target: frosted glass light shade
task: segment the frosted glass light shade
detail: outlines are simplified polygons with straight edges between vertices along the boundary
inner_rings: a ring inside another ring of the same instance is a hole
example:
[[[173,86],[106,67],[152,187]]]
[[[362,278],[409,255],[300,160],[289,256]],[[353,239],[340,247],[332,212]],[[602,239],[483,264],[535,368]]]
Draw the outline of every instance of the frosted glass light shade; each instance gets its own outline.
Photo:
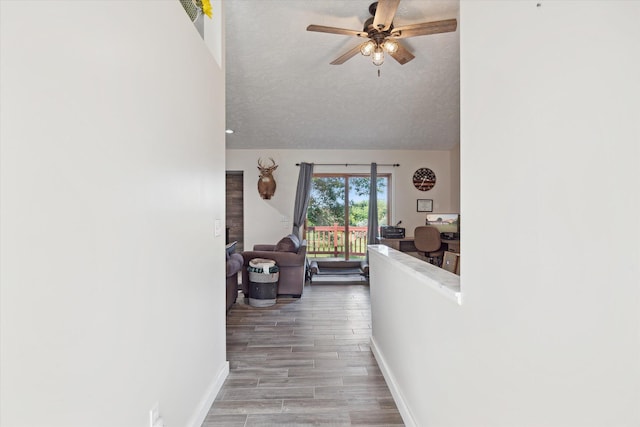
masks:
[[[368,41],[362,44],[360,48],[360,51],[362,55],[366,56],[370,56],[373,52],[376,47],[376,43],[371,40],[368,40]]]
[[[373,52],[372,56],[373,64],[377,66],[379,66],[383,64],[384,60],[384,53],[383,49],[379,46],[377,46]]]
[[[393,54],[397,52],[399,47],[398,43],[393,39],[386,39],[383,44],[383,47],[388,53]]]

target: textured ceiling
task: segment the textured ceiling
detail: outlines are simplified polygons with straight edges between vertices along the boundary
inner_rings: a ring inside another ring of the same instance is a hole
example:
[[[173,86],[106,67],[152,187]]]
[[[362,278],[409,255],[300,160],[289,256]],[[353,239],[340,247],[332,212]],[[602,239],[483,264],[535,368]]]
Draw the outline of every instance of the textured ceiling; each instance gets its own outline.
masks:
[[[359,30],[369,15],[368,8],[370,0],[325,1],[321,0],[229,0],[225,2],[226,34],[226,123],[235,133],[226,137],[228,149],[416,149],[447,150],[459,143],[459,41],[460,21],[456,32],[415,37],[402,41],[417,58],[402,66],[387,55],[381,67],[373,66],[370,58],[357,55],[342,65],[329,65],[333,60],[363,40],[354,37],[305,31],[308,24],[314,24]],[[394,22],[398,26],[458,17],[459,0],[401,0]]]

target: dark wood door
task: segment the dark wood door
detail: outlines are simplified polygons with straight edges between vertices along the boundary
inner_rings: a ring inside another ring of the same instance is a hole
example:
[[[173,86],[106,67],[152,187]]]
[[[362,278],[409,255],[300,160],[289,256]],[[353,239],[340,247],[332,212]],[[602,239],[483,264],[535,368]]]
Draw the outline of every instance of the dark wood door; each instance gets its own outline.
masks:
[[[243,205],[243,171],[226,171],[226,220],[227,234],[229,242],[237,241],[236,251],[241,253],[244,249],[244,228]]]

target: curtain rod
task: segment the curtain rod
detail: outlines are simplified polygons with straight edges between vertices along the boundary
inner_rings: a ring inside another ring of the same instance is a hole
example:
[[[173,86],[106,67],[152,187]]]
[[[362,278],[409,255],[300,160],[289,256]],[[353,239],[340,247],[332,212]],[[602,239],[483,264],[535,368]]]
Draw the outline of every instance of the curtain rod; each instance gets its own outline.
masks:
[[[312,165],[317,166],[346,166],[344,167],[353,166],[369,166],[372,164],[368,163],[311,163]],[[387,166],[398,167],[401,165],[399,164],[377,164],[377,166]],[[296,163],[296,166],[300,166],[300,163]]]

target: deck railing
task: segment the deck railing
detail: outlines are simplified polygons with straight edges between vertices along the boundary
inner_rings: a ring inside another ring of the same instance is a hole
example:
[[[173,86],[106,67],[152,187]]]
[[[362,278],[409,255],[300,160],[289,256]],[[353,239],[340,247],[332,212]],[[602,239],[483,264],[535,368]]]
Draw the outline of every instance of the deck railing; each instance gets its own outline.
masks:
[[[348,259],[352,256],[362,256],[366,255],[368,226],[348,226],[348,237],[346,234],[346,227],[334,223],[332,226],[312,226],[306,228],[307,250],[307,254],[322,255],[326,255],[334,257],[344,257]]]

